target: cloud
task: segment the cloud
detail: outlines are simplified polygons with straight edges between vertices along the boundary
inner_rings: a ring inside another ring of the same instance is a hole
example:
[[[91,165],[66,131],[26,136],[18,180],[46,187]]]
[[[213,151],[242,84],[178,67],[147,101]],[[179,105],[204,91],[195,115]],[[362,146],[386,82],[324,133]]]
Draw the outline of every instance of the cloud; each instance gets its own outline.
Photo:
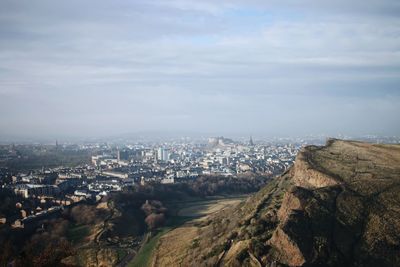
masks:
[[[336,129],[353,134],[374,133],[400,134],[398,116],[400,109],[394,104],[400,98],[400,19],[395,15],[400,9],[398,1],[301,1],[167,1],[72,1],[64,2],[44,1],[16,1],[2,0],[0,12],[0,133],[13,134],[20,131],[56,135],[60,133],[90,135],[134,131],[138,129],[215,132],[222,131],[247,131],[290,135],[304,134],[303,122],[308,125],[307,132],[321,133],[327,129],[333,133]],[[345,103],[355,103],[351,107]]]

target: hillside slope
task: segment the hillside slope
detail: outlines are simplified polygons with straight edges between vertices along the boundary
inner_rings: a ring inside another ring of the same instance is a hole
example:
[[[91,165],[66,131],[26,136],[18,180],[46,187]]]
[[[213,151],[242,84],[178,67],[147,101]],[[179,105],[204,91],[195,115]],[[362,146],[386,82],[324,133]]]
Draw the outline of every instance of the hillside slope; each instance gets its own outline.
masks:
[[[180,254],[174,266],[400,266],[400,146],[392,145],[377,145],[350,141],[330,140],[325,147],[308,146],[300,152],[293,167],[280,177],[275,179],[259,192],[238,206],[223,210],[211,219],[198,225],[194,240],[191,244],[179,251],[174,251],[175,255]]]

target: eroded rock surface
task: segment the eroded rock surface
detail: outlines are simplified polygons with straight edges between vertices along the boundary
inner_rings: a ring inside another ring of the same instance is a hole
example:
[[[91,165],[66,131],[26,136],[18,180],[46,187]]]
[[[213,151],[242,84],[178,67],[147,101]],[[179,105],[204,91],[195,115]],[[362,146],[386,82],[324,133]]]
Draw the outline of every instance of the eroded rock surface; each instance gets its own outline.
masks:
[[[324,147],[308,146],[300,152],[293,167],[283,175],[274,180],[258,193],[237,208],[218,214],[207,224],[199,228],[198,246],[187,250],[191,258],[185,260],[184,264],[190,266],[368,266],[400,266],[400,145],[381,145],[339,140],[329,140]],[[220,223],[228,217],[230,223]]]

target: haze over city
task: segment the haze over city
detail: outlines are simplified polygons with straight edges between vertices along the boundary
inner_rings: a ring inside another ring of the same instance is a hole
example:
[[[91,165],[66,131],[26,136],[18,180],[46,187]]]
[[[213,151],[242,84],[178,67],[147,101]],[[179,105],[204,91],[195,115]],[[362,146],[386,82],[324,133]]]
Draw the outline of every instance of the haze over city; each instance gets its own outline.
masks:
[[[0,266],[25,267],[69,266],[90,267],[173,267],[177,266],[216,267],[300,267],[392,267],[400,264],[400,0],[69,0],[0,0]]]
[[[141,132],[210,133],[279,136],[315,134],[335,135],[339,133],[354,135],[372,134],[395,135],[400,134],[400,38],[400,3],[394,0],[332,1],[267,1],[137,1],[24,1],[0,0],[0,136],[9,138],[24,137],[92,137]]]

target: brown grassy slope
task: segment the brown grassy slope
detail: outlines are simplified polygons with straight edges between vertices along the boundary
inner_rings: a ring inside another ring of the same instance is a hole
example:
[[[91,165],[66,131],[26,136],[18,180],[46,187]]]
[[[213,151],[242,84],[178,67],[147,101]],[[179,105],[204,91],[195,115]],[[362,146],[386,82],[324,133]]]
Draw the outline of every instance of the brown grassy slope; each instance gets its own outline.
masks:
[[[194,257],[192,249],[198,247],[200,241],[198,237],[201,232],[201,228],[210,223],[210,219],[213,218],[215,213],[223,214],[226,211],[230,211],[244,201],[242,198],[234,198],[232,199],[223,199],[204,202],[181,209],[178,214],[181,216],[195,216],[193,219],[178,227],[172,230],[160,238],[158,242],[157,247],[154,253],[151,266],[155,267],[158,266],[187,266],[187,259],[190,259]],[[196,217],[200,215],[202,217]]]

